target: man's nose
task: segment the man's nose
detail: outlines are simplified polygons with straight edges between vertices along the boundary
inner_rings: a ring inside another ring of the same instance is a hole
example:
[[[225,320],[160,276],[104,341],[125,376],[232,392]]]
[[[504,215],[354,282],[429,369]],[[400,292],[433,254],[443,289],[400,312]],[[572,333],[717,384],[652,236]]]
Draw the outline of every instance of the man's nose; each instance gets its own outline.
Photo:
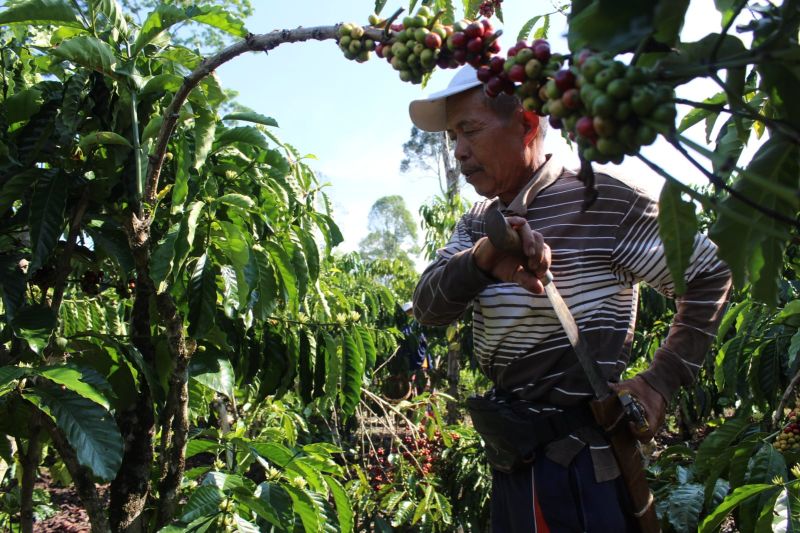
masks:
[[[455,158],[459,161],[465,161],[470,155],[469,151],[468,144],[462,137],[457,138],[455,143],[454,154]]]

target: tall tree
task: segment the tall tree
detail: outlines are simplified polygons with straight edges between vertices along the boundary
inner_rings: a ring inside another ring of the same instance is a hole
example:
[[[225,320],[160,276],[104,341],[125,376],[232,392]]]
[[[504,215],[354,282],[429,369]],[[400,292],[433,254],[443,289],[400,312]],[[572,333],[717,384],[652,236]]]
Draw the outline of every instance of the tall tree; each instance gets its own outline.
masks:
[[[417,236],[417,230],[412,215],[408,210],[402,197],[398,195],[380,197],[371,207],[368,220],[369,233],[359,244],[361,254],[367,259],[398,259],[411,262],[409,254],[416,253],[418,249],[416,242]]]
[[[427,132],[412,126],[410,138],[402,145],[404,156],[400,164],[400,171],[405,174],[415,168],[425,172],[434,173],[439,181],[441,192],[450,198],[459,192],[459,182],[460,170],[454,158],[448,137],[445,132]]]

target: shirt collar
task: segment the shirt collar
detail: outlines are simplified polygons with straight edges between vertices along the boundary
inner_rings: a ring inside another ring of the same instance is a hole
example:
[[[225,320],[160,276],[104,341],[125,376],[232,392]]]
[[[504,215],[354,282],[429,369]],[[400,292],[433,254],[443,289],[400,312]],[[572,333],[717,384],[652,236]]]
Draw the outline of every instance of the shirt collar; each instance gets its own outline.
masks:
[[[536,170],[532,177],[507,207],[498,197],[495,201],[497,208],[507,214],[514,214],[520,216],[526,216],[528,207],[533,201],[539,192],[554,182],[563,171],[563,167],[551,153],[546,156],[546,162]]]

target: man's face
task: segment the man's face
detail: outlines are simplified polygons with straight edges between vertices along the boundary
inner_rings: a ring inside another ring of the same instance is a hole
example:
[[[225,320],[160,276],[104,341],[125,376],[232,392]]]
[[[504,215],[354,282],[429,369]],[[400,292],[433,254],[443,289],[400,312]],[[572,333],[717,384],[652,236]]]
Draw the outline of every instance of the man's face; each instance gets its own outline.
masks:
[[[519,112],[508,118],[498,116],[486,103],[486,97],[480,87],[472,90],[449,97],[446,102],[447,124],[448,135],[455,141],[455,157],[460,162],[462,173],[479,194],[488,198],[499,196],[504,203],[510,203],[523,186],[530,180],[532,169],[532,155],[524,143],[526,128]]]

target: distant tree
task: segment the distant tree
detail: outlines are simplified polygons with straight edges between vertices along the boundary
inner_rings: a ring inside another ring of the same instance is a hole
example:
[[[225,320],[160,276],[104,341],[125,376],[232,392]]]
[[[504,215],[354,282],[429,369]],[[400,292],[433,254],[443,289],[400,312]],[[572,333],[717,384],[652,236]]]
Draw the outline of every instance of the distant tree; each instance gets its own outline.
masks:
[[[412,126],[410,138],[402,145],[404,156],[400,164],[400,172],[406,173],[413,169],[418,169],[428,173],[435,174],[439,182],[442,193],[450,198],[458,193],[460,170],[453,156],[449,140],[445,132],[427,132]]]
[[[415,223],[411,214],[408,210],[402,197],[398,195],[380,197],[372,206],[369,214],[368,223],[369,234],[358,244],[363,257],[368,260],[381,259],[396,259],[411,262],[409,255],[417,252],[417,231]]]

